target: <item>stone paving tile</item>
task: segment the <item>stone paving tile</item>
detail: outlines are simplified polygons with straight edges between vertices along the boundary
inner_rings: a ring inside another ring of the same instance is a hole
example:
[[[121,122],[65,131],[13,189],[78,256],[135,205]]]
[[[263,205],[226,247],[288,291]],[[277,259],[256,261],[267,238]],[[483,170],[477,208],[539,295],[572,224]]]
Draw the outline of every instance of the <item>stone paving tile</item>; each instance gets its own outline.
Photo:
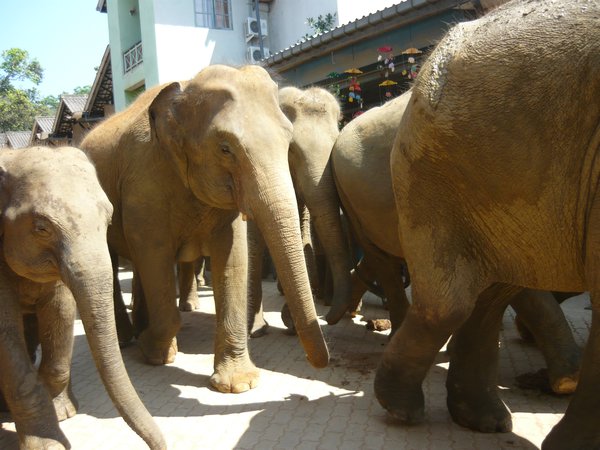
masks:
[[[261,371],[260,385],[255,389],[242,394],[221,394],[208,387],[213,363],[213,344],[215,329],[212,292],[208,287],[200,289],[201,310],[182,314],[183,325],[178,337],[179,351],[175,364],[158,367],[143,364],[139,351],[134,345],[123,349],[123,356],[132,381],[143,401],[163,431],[170,449],[243,449],[254,450],[277,449],[368,449],[437,450],[538,449],[545,435],[562,416],[569,398],[546,395],[537,391],[518,389],[514,376],[526,372],[534,372],[543,366],[543,359],[535,347],[520,340],[514,326],[514,312],[506,311],[502,335],[498,378],[502,397],[513,413],[514,432],[503,434],[482,434],[465,429],[452,422],[447,411],[444,385],[447,366],[445,355],[441,351],[424,383],[426,403],[426,423],[405,428],[393,422],[375,399],[373,385],[375,367],[387,341],[386,333],[366,331],[362,317],[346,318],[335,326],[322,326],[331,354],[331,363],[326,369],[314,369],[307,363],[297,337],[285,335],[279,313],[283,300],[272,281],[263,281],[266,315],[271,326],[269,334],[262,338],[248,341],[252,358]],[[135,450],[147,447],[121,419],[107,396],[93,364],[80,321],[76,325],[75,351],[72,372],[73,390],[80,403],[79,414],[60,424],[74,450],[117,449]],[[584,294],[563,304],[577,340],[582,346],[589,332],[590,312],[584,308],[590,302]],[[0,449],[19,448],[13,424],[5,414],[0,431]],[[362,313],[366,319],[388,317],[380,301],[376,296],[366,295]],[[317,304],[319,314],[324,314],[328,308]]]

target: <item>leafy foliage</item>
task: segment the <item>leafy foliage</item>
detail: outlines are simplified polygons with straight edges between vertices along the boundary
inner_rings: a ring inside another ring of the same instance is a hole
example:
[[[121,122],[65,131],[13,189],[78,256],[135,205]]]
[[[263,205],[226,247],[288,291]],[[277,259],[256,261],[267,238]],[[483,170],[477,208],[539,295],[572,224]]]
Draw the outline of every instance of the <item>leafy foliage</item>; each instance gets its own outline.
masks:
[[[17,48],[12,48],[1,52],[0,71],[0,132],[11,131],[23,131],[31,129],[36,116],[45,115],[54,115],[60,101],[60,96],[52,96],[40,97],[37,87],[43,79],[43,69],[38,61],[30,57],[27,51]],[[92,86],[79,86],[74,89],[74,94],[83,95],[90,92]],[[23,84],[32,86],[22,89]]]
[[[51,103],[40,99],[39,93],[36,87],[40,84],[43,78],[43,70],[37,59],[31,59],[27,51],[17,48],[12,48],[2,52],[0,67],[0,131],[21,131],[31,129],[36,116],[51,113]],[[18,88],[14,82],[34,84],[29,88]]]
[[[313,33],[311,34],[305,34],[302,39],[302,41],[310,39],[313,37],[331,30],[336,27],[337,13],[328,13],[324,15],[319,15],[316,19],[312,17],[307,18],[306,22],[311,29],[312,27]]]

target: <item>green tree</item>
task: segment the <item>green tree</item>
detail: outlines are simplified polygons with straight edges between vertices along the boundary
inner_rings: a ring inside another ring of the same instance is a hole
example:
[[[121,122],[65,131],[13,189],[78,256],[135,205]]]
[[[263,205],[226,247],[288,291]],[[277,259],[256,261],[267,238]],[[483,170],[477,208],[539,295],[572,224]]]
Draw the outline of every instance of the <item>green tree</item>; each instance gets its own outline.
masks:
[[[31,129],[36,115],[50,114],[50,106],[40,99],[39,92],[36,87],[40,84],[43,78],[43,69],[37,60],[30,57],[27,51],[17,48],[12,48],[2,52],[0,67],[0,131],[15,131]],[[30,84],[34,86],[25,89],[16,86],[14,82]]]
[[[306,23],[312,28],[313,32],[312,34],[305,34],[302,40],[307,40],[319,34],[324,33],[333,29],[336,25],[337,13],[328,13],[325,15],[320,15],[316,18],[310,17],[306,19]]]
[[[301,38],[299,42],[303,42],[308,40],[322,33],[326,33],[331,30],[335,29],[335,23],[337,19],[337,13],[328,13],[323,16],[321,13],[316,19],[313,17],[308,17],[306,20],[306,24],[313,30],[312,34],[307,33]]]

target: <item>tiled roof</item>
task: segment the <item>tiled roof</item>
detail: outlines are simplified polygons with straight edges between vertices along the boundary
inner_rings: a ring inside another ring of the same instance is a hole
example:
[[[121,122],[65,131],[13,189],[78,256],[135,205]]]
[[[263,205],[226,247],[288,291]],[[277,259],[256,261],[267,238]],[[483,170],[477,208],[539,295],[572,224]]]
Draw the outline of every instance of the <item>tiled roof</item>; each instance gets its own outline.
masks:
[[[36,117],[35,121],[36,123],[39,127],[41,132],[43,132],[47,133],[51,132],[53,127],[55,118],[51,116],[39,116],[41,117]]]
[[[77,113],[83,113],[87,99],[87,95],[62,95],[56,115],[52,133],[54,137],[70,137],[72,133],[73,115]]]
[[[31,134],[31,131],[7,131],[6,136],[8,143],[8,147],[16,149],[20,148],[24,148],[28,146]]]
[[[8,146],[8,139],[7,141],[6,133],[0,133],[0,148],[4,148]]]
[[[87,95],[62,95],[61,97],[68,109],[71,114],[78,112],[83,112],[84,110],[87,99]]]

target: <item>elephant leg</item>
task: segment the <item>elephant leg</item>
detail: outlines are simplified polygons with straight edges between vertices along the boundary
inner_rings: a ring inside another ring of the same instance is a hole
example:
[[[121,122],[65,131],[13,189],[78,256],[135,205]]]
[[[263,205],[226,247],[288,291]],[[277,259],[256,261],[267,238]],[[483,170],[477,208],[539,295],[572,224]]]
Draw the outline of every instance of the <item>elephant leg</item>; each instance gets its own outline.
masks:
[[[197,285],[202,287],[207,285],[206,274],[206,257],[202,256],[194,263],[195,275]]]
[[[0,279],[2,303],[0,310],[0,321],[2,325],[2,333],[0,333],[0,361],[2,368],[0,372],[0,388],[4,395],[16,426],[21,448],[51,448],[55,449],[70,448],[69,442],[59,427],[58,420],[51,398],[44,386],[38,379],[37,373],[30,360],[23,336],[24,332],[22,318],[16,293],[6,287],[9,281],[5,274],[0,274]]]
[[[360,303],[361,305],[363,295],[368,291],[368,284],[375,282],[375,276],[372,268],[363,257],[351,272],[351,279],[352,285],[351,298],[348,309],[349,312],[354,313],[360,310]]]
[[[199,308],[199,300],[197,290],[198,285],[197,283],[195,271],[195,262],[180,262],[177,266],[177,273],[179,289],[179,311],[193,311]]]
[[[448,393],[447,404],[453,420],[460,425],[482,432],[507,432],[512,430],[511,413],[498,395],[497,383],[498,353],[499,349],[498,342],[503,315],[512,296],[522,288],[506,285],[496,284],[486,290],[479,296],[472,314],[453,337],[449,346],[450,362],[446,385]]]
[[[591,324],[588,340],[584,350],[578,385],[563,417],[546,437],[542,444],[542,450],[575,449],[600,449],[600,433],[598,427],[598,411],[600,411],[600,391],[598,391],[598,380],[600,380],[600,198],[596,193],[589,216],[587,227],[588,231],[584,248],[585,259],[584,264],[585,281],[590,293],[591,307]]]
[[[118,276],[119,268],[118,254],[109,248],[113,273],[113,299],[117,332],[120,345],[125,345],[131,342],[134,336],[134,330],[126,307],[123,299]]]
[[[250,337],[255,338],[264,336],[267,332],[269,325],[265,319],[264,314],[262,298],[262,281],[263,267],[265,258],[266,244],[262,235],[255,222],[251,221],[247,223],[248,243],[248,330]]]
[[[570,327],[559,304],[550,292],[525,289],[515,296],[510,303],[520,319],[533,336],[546,361],[550,386],[555,393],[562,394],[570,394],[574,392],[577,385],[582,352],[575,341]]]
[[[155,365],[168,364],[174,362],[177,351],[176,335],[179,330],[181,323],[180,313],[176,303],[176,276],[173,263],[175,256],[165,252],[161,252],[156,248],[139,250],[136,254],[133,291],[134,299],[134,306],[133,315],[135,328],[139,331],[138,343],[143,353],[147,363]]]
[[[476,273],[467,270],[459,275],[440,274],[440,269],[435,267],[434,261],[427,261],[427,268],[421,272],[411,265],[412,287],[412,303],[403,322],[386,347],[376,371],[374,387],[376,396],[380,404],[396,419],[403,423],[410,424],[422,422],[424,418],[424,400],[422,383],[438,352],[451,335],[461,326],[471,313],[482,285],[466,275]],[[423,250],[421,258],[433,255],[432,251]],[[460,267],[466,269],[468,264],[466,262]],[[436,268],[431,271],[428,266]]]
[[[36,309],[38,318],[39,335],[42,352],[42,357],[39,369],[39,374],[53,400],[55,410],[59,421],[72,417],[77,413],[78,403],[71,389],[70,373],[73,348],[73,327],[76,315],[76,308],[75,301],[69,289],[63,283],[58,283],[50,295],[39,301]]]
[[[238,216],[231,225],[214,234],[214,238],[209,244],[210,250],[216,318],[216,327],[214,372],[210,380],[212,386],[220,392],[235,393],[244,392],[257,386],[260,373],[250,359],[248,350],[247,327],[248,309],[247,298],[248,256],[246,224]]]

